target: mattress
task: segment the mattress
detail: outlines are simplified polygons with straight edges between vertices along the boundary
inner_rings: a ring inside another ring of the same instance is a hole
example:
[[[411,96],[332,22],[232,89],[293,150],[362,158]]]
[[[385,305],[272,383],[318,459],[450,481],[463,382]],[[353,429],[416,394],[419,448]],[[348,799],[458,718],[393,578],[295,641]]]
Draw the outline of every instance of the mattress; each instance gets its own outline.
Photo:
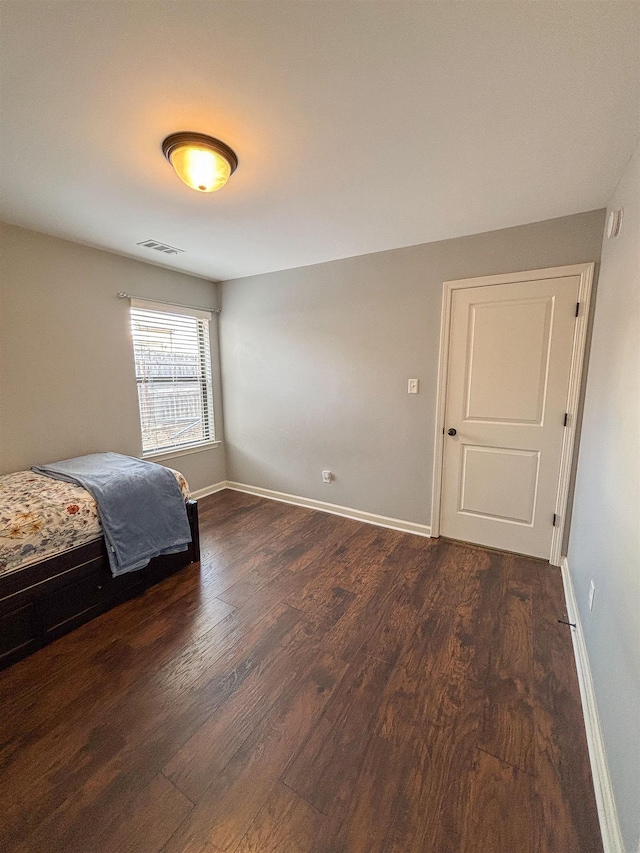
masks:
[[[102,530],[95,502],[89,493],[81,487],[28,471],[20,471],[0,477],[0,575],[20,569],[100,538]],[[188,484],[182,473],[169,469],[174,474],[186,501],[190,496]]]

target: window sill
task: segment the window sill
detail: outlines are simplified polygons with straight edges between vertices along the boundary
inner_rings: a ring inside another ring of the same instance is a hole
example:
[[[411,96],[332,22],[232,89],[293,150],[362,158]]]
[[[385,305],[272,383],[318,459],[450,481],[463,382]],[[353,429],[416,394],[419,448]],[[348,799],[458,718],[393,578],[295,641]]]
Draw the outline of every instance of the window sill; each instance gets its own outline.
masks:
[[[143,453],[141,458],[144,460],[155,461],[163,459],[170,459],[192,454],[212,449],[221,445],[222,441],[214,440],[193,446],[172,450]]]

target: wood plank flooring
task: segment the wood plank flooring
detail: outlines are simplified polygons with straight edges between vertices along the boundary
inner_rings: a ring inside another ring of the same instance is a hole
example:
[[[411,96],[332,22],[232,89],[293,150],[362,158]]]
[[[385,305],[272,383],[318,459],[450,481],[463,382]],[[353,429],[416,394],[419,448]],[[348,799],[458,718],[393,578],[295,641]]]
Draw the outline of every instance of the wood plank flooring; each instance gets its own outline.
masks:
[[[566,618],[559,570],[539,561],[441,540],[430,540],[225,490],[200,502],[202,561],[88,624],[0,674],[0,849],[6,853],[539,853],[594,853],[602,851],[569,630],[556,620]]]

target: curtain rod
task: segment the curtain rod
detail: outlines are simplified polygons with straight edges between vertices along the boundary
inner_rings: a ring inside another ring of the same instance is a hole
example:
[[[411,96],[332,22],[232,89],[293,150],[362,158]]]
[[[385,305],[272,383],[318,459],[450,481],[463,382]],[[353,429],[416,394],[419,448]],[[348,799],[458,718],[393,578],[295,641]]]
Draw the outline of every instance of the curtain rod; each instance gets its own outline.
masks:
[[[153,302],[159,304],[196,310],[218,314],[222,313],[220,308],[214,308],[198,306],[179,304],[162,300],[155,299],[148,297],[141,297],[133,296],[125,292],[117,292],[117,297],[121,299],[127,298],[130,299],[138,299],[142,301]]]

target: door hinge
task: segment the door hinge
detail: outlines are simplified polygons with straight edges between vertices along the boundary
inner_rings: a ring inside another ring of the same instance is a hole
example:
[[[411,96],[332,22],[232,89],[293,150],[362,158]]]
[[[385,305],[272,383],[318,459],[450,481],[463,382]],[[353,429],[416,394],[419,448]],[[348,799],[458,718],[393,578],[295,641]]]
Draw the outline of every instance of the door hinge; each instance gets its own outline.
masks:
[[[558,517],[556,513],[553,514],[553,519],[552,526],[557,526]]]
[[[565,413],[564,418],[564,426],[566,427],[568,424],[569,414],[567,413]]]
[[[576,305],[575,317],[578,317],[579,315],[580,306],[580,302],[577,302]]]

